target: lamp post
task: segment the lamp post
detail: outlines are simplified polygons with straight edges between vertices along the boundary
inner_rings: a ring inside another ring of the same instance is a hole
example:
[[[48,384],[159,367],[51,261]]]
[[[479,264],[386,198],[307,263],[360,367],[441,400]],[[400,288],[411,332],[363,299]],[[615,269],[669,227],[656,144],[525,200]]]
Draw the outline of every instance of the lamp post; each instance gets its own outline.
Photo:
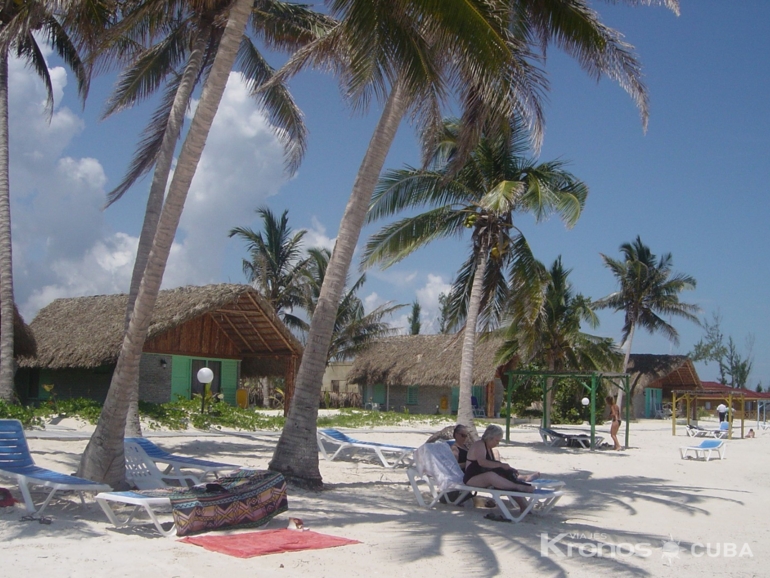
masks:
[[[202,397],[201,408],[201,413],[204,413],[205,409],[206,400],[209,394],[210,390],[210,385],[214,378],[214,374],[212,370],[207,367],[202,367],[197,373],[197,378],[200,383],[204,385],[201,399]]]

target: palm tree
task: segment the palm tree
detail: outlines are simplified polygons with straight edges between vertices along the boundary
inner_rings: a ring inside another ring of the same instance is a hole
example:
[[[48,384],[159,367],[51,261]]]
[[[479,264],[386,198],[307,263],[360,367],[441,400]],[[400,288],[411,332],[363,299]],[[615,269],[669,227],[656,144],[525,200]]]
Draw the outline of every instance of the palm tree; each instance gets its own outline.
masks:
[[[188,192],[229,75],[237,56],[238,51],[253,5],[253,0],[234,0],[218,48],[202,90],[201,97],[180,153],[176,169],[165,201],[150,255],[106,399],[95,430],[83,454],[78,472],[79,477],[102,481],[116,487],[125,486],[125,466],[123,450],[123,438],[132,384],[137,382],[142,350],[167,261]]]
[[[46,39],[56,52],[75,74],[81,99],[85,101],[89,85],[89,71],[81,59],[78,46],[82,49],[86,43],[71,26],[65,24],[53,4],[35,0],[24,0],[15,2],[5,2],[0,13],[0,400],[11,401],[14,396],[13,338],[14,300],[12,257],[9,171],[8,92],[8,60],[11,55],[26,61],[44,82],[47,93],[47,108],[50,114],[53,110],[53,89],[47,65],[39,43],[39,39]],[[77,11],[74,5],[70,11]]]
[[[697,315],[700,311],[699,306],[680,302],[679,295],[682,291],[695,289],[696,281],[692,276],[672,272],[673,259],[671,253],[664,253],[658,260],[638,235],[634,242],[621,244],[620,249],[624,259],[617,260],[601,254],[605,266],[609,268],[619,283],[619,290],[597,301],[594,305],[598,308],[607,308],[624,313],[624,323],[622,331],[622,340],[625,353],[623,364],[623,372],[627,370],[635,331],[637,327],[644,327],[649,333],[661,332],[674,344],[678,344],[678,333],[672,325],[664,320],[661,316],[677,316],[700,324]],[[622,392],[618,392],[618,405],[622,403]]]
[[[528,294],[513,293],[509,301],[510,324],[504,329],[505,341],[497,355],[499,364],[505,364],[516,356],[522,364],[541,363],[551,373],[567,370],[583,371],[615,369],[619,364],[619,354],[613,340],[590,335],[581,331],[581,324],[586,323],[592,328],[598,327],[599,323],[590,299],[575,293],[568,277],[571,270],[564,269],[560,256],[555,260],[547,274],[547,282],[542,299],[535,300],[543,304],[534,311],[530,310],[532,302]],[[551,380],[548,388],[549,396],[545,402],[549,408],[553,394]]]
[[[582,0],[446,0],[439,2],[424,0],[328,0],[333,13],[342,22],[331,34],[301,50],[288,62],[280,79],[310,64],[333,70],[340,76],[344,91],[358,107],[364,108],[374,96],[384,102],[383,110],[361,164],[340,227],[329,270],[309,332],[309,338],[297,377],[296,390],[285,426],[269,467],[309,487],[321,487],[315,436],[319,394],[337,306],[376,183],[401,120],[411,110],[419,121],[426,142],[432,145],[440,129],[440,104],[454,89],[464,117],[459,162],[473,149],[481,133],[500,123],[505,125],[517,114],[524,116],[538,144],[542,135],[542,111],[540,105],[546,79],[531,63],[533,46],[544,49],[553,42],[577,58],[581,66],[594,77],[605,74],[617,81],[635,99],[646,123],[647,103],[639,64],[630,46],[623,42],[617,32],[603,25]],[[678,10],[678,0],[646,0]]]
[[[357,294],[365,283],[367,276],[361,275],[355,283],[346,290],[338,307],[331,343],[325,362],[350,360],[374,341],[393,334],[396,330],[382,320],[404,306],[401,305],[382,304],[366,315],[363,303]],[[328,249],[313,248],[309,252],[308,264],[304,272],[304,308],[311,317],[315,312],[331,256]]]
[[[125,109],[152,95],[164,80],[170,77],[161,103],[143,133],[143,139],[123,180],[108,196],[110,205],[116,201],[143,175],[155,166],[130,287],[125,319],[127,328],[157,228],[174,153],[195,86],[205,78],[218,47],[230,1],[180,3],[172,1],[138,3],[127,11],[121,23],[112,30],[111,40],[103,50],[105,62],[129,60],[107,105],[104,118]],[[301,114],[284,85],[279,83],[264,91],[256,91],[274,72],[248,36],[243,36],[239,52],[240,65],[251,86],[252,94],[265,108],[275,132],[287,149],[287,167],[292,173],[297,167],[305,149],[306,133]],[[332,25],[332,20],[300,6],[274,0],[255,0],[250,20],[253,33],[273,49],[293,50],[316,38]],[[127,430],[130,435],[141,435],[138,414],[138,383],[133,385]],[[151,42],[150,48],[137,49],[144,42]]]
[[[230,230],[230,237],[236,236],[246,241],[250,259],[243,259],[243,270],[249,282],[264,295],[287,326],[296,330],[303,331],[307,329],[307,323],[292,313],[293,309],[303,307],[303,297],[302,284],[304,280],[304,273],[308,263],[308,258],[301,258],[301,243],[306,231],[302,229],[293,235],[288,225],[288,210],[284,211],[279,220],[266,206],[256,210],[263,222],[264,235],[247,228],[237,227]]]
[[[544,268],[534,259],[524,236],[514,223],[514,214],[531,213],[540,221],[556,211],[569,227],[579,219],[588,192],[586,186],[563,168],[563,163],[557,161],[538,164],[523,156],[528,147],[527,132],[515,125],[507,132],[484,136],[458,172],[453,175],[450,170],[457,147],[459,131],[457,120],[448,120],[445,136],[428,169],[408,168],[389,172],[383,176],[375,193],[369,215],[371,221],[407,210],[427,208],[425,212],[387,225],[369,240],[364,255],[365,265],[381,264],[388,267],[435,239],[462,235],[465,229],[471,229],[471,251],[455,285],[465,290],[462,296],[466,306],[459,393],[458,422],[473,427],[473,414],[471,401],[473,364],[478,320],[482,310],[487,310],[488,317],[495,317],[508,295],[506,276],[510,271],[520,293],[537,294],[545,281]]]

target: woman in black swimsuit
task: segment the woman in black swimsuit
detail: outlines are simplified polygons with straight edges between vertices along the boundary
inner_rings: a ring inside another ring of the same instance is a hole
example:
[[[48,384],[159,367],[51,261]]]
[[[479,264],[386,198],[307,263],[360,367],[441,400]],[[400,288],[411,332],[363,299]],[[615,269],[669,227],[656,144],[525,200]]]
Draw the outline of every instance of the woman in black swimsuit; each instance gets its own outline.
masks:
[[[455,442],[451,447],[453,453],[461,469],[464,471],[466,466],[468,449],[469,433],[465,425],[458,424],[453,431],[453,435]]]
[[[467,463],[463,481],[466,485],[473,486],[532,493],[534,488],[526,482],[537,477],[537,474],[520,479],[516,470],[506,463],[496,460],[493,450],[500,442],[503,436],[503,430],[498,425],[490,425],[486,429],[480,440],[471,445],[467,455]],[[520,498],[513,498],[522,509],[526,509],[526,502]]]
[[[614,444],[615,451],[623,449],[618,439],[617,434],[621,424],[621,414],[619,406],[615,403],[615,399],[611,396],[607,396],[605,401],[610,410],[611,426],[610,434]]]

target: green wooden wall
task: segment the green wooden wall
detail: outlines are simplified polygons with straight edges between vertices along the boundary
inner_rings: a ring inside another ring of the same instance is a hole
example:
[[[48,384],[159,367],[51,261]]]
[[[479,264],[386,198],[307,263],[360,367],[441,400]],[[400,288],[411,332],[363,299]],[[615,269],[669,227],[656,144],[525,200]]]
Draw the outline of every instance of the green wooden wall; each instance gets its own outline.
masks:
[[[171,401],[175,401],[180,397],[184,399],[190,399],[191,395],[192,365],[192,359],[205,359],[207,358],[173,355],[172,360]],[[231,405],[236,405],[236,391],[238,383],[238,360],[226,359],[212,359],[207,360],[221,362],[220,388],[225,402]]]

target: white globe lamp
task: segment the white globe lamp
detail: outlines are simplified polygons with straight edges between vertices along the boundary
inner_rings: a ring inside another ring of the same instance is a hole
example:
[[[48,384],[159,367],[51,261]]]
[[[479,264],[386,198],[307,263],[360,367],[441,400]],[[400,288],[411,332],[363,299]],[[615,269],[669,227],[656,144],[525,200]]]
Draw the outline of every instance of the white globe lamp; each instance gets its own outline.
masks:
[[[582,398],[581,402],[583,406],[587,406],[591,403],[590,402],[589,398],[585,397],[583,398]]]
[[[207,367],[202,367],[197,373],[197,378],[199,382],[205,384],[209,384],[213,381],[214,377],[214,373],[211,369]]]

